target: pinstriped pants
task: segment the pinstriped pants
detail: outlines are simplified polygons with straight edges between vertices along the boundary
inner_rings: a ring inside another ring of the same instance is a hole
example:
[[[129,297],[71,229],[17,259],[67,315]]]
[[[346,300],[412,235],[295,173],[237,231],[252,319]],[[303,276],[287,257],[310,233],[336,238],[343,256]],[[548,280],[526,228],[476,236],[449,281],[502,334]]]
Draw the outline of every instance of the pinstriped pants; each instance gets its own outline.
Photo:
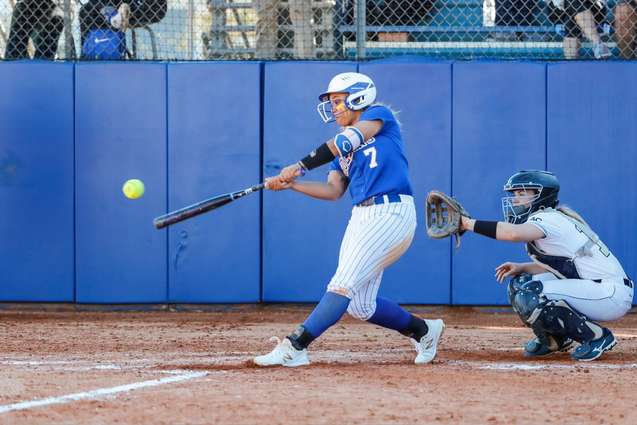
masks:
[[[401,195],[401,202],[388,203],[363,207],[355,206],[341,244],[338,267],[327,288],[328,291],[345,294],[351,300],[348,309],[349,314],[361,320],[367,320],[374,314],[376,307],[376,299],[384,269],[399,259],[411,244],[417,223],[413,196]]]

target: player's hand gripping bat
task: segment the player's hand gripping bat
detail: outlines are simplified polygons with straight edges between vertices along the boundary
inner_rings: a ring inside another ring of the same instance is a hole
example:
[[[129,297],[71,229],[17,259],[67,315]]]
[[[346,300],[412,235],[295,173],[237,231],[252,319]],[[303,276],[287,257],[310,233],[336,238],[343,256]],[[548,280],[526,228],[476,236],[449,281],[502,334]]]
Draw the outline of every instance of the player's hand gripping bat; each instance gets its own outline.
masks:
[[[158,217],[153,220],[153,224],[158,229],[160,229],[210,211],[216,209],[251,193],[260,191],[265,187],[265,183],[262,183],[243,190],[216,196],[185,207]]]

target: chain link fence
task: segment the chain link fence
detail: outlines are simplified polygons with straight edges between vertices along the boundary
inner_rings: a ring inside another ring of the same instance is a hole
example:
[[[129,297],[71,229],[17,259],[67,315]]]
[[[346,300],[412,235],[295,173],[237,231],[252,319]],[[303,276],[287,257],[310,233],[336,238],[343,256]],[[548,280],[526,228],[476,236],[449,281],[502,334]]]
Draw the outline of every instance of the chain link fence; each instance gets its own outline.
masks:
[[[362,59],[409,55],[456,59],[492,58],[509,59],[637,59],[637,0],[252,0],[0,0],[0,46],[5,60],[29,58],[75,60],[192,60]]]

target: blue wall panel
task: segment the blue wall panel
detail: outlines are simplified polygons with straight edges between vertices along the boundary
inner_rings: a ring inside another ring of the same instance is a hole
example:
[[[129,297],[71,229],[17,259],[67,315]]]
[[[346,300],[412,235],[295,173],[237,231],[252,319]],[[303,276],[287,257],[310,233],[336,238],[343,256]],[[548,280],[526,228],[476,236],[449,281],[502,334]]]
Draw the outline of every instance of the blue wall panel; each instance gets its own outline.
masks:
[[[337,202],[316,200],[292,191],[273,192],[265,191],[263,198],[263,301],[294,301],[301,302],[318,301],[336,269],[341,239],[346,227],[351,210],[351,203],[347,193]],[[336,123],[324,124],[316,112],[317,96],[326,89],[331,78],[337,73],[357,70],[353,63],[325,63],[297,62],[293,63],[266,63],[264,71],[264,172],[266,176],[278,174],[280,168],[295,162],[337,133]],[[328,167],[324,166],[308,174],[303,180],[326,181]]]
[[[476,219],[502,220],[501,204],[502,186],[510,175],[521,169],[545,169],[545,65],[530,63],[455,63],[453,70],[453,193]],[[463,239],[462,248],[452,254],[452,303],[457,304],[507,304],[506,288],[497,284],[494,277],[494,268],[502,262],[509,260],[519,261],[527,259],[523,245],[495,241],[476,234],[467,234]]]
[[[626,273],[633,278],[637,276],[637,195],[635,171],[637,156],[637,85],[634,80],[637,73],[637,63],[561,63],[548,65],[548,169],[555,172],[561,183],[560,200],[580,212],[624,266]]]
[[[0,142],[0,233],[4,239],[0,247],[0,301],[74,301],[86,303],[245,302],[264,301],[314,302],[320,298],[337,265],[339,246],[351,209],[349,194],[336,203],[316,200],[294,192],[263,192],[160,232],[151,227],[153,217],[207,197],[247,187],[295,161],[338,132],[335,124],[323,124],[316,112],[317,97],[335,73],[357,70],[357,64],[316,62],[158,64],[100,63],[74,65],[57,63],[15,62],[0,64],[2,135]],[[562,200],[582,213],[634,278],[637,273],[637,193],[633,169],[637,151],[637,87],[634,83],[637,63],[466,63],[379,61],[359,65],[378,83],[379,98],[400,112],[418,211],[419,227],[412,247],[384,276],[381,293],[402,303],[507,304],[505,287],[494,282],[494,267],[506,260],[526,261],[523,245],[498,242],[471,233],[464,236],[461,250],[452,249],[451,242],[426,239],[423,206],[425,193],[433,188],[452,192],[477,219],[501,219],[501,187],[511,173],[526,168],[552,169],[562,182]],[[125,199],[120,188],[128,178],[140,178],[146,182],[146,196],[135,201]],[[328,167],[321,167],[303,179],[325,181]]]
[[[74,301],[73,162],[73,65],[31,62],[0,63],[0,116],[0,205],[0,301]]]
[[[450,272],[450,241],[431,240],[427,237],[424,210],[424,201],[429,190],[436,189],[449,193],[451,188],[451,63],[374,63],[360,65],[360,72],[370,75],[378,89],[378,99],[399,112],[398,117],[401,122],[417,210],[418,226],[412,245],[402,258],[384,273],[380,293],[402,303],[437,304],[449,304],[451,299]]]
[[[112,303],[163,302],[167,301],[166,234],[153,229],[152,219],[166,210],[166,66],[162,64],[95,64],[77,64],[76,71],[76,268],[77,301],[87,303]],[[122,183],[130,178],[139,178],[146,183],[146,193],[142,198],[134,201],[126,199],[121,192]]]
[[[168,66],[169,166],[169,208],[173,210],[214,195],[239,190],[259,183],[260,176],[260,63],[211,63],[207,64],[176,64]],[[223,208],[172,226],[169,230],[169,298],[171,302],[259,302],[260,290],[260,195],[253,194]]]

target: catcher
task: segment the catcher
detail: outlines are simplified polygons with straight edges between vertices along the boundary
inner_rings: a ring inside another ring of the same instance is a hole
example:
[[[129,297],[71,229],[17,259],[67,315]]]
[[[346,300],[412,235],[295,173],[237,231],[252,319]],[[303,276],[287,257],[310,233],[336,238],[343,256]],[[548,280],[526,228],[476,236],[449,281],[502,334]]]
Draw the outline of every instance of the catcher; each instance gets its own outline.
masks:
[[[428,234],[436,239],[454,234],[458,239],[467,230],[495,239],[516,242],[526,242],[526,249],[532,261],[527,263],[506,262],[495,268],[495,276],[499,283],[509,277],[508,294],[510,303],[525,325],[531,328],[535,336],[524,346],[524,354],[529,357],[543,356],[556,352],[569,350],[574,340],[580,344],[570,355],[577,361],[593,361],[617,345],[612,331],[595,322],[616,320],[626,314],[632,306],[634,284],[627,276],[617,259],[577,212],[558,203],[559,182],[551,172],[533,170],[516,172],[503,187],[510,194],[502,199],[505,222],[477,220],[471,218],[457,201],[439,192],[430,192],[427,199],[427,218]]]

